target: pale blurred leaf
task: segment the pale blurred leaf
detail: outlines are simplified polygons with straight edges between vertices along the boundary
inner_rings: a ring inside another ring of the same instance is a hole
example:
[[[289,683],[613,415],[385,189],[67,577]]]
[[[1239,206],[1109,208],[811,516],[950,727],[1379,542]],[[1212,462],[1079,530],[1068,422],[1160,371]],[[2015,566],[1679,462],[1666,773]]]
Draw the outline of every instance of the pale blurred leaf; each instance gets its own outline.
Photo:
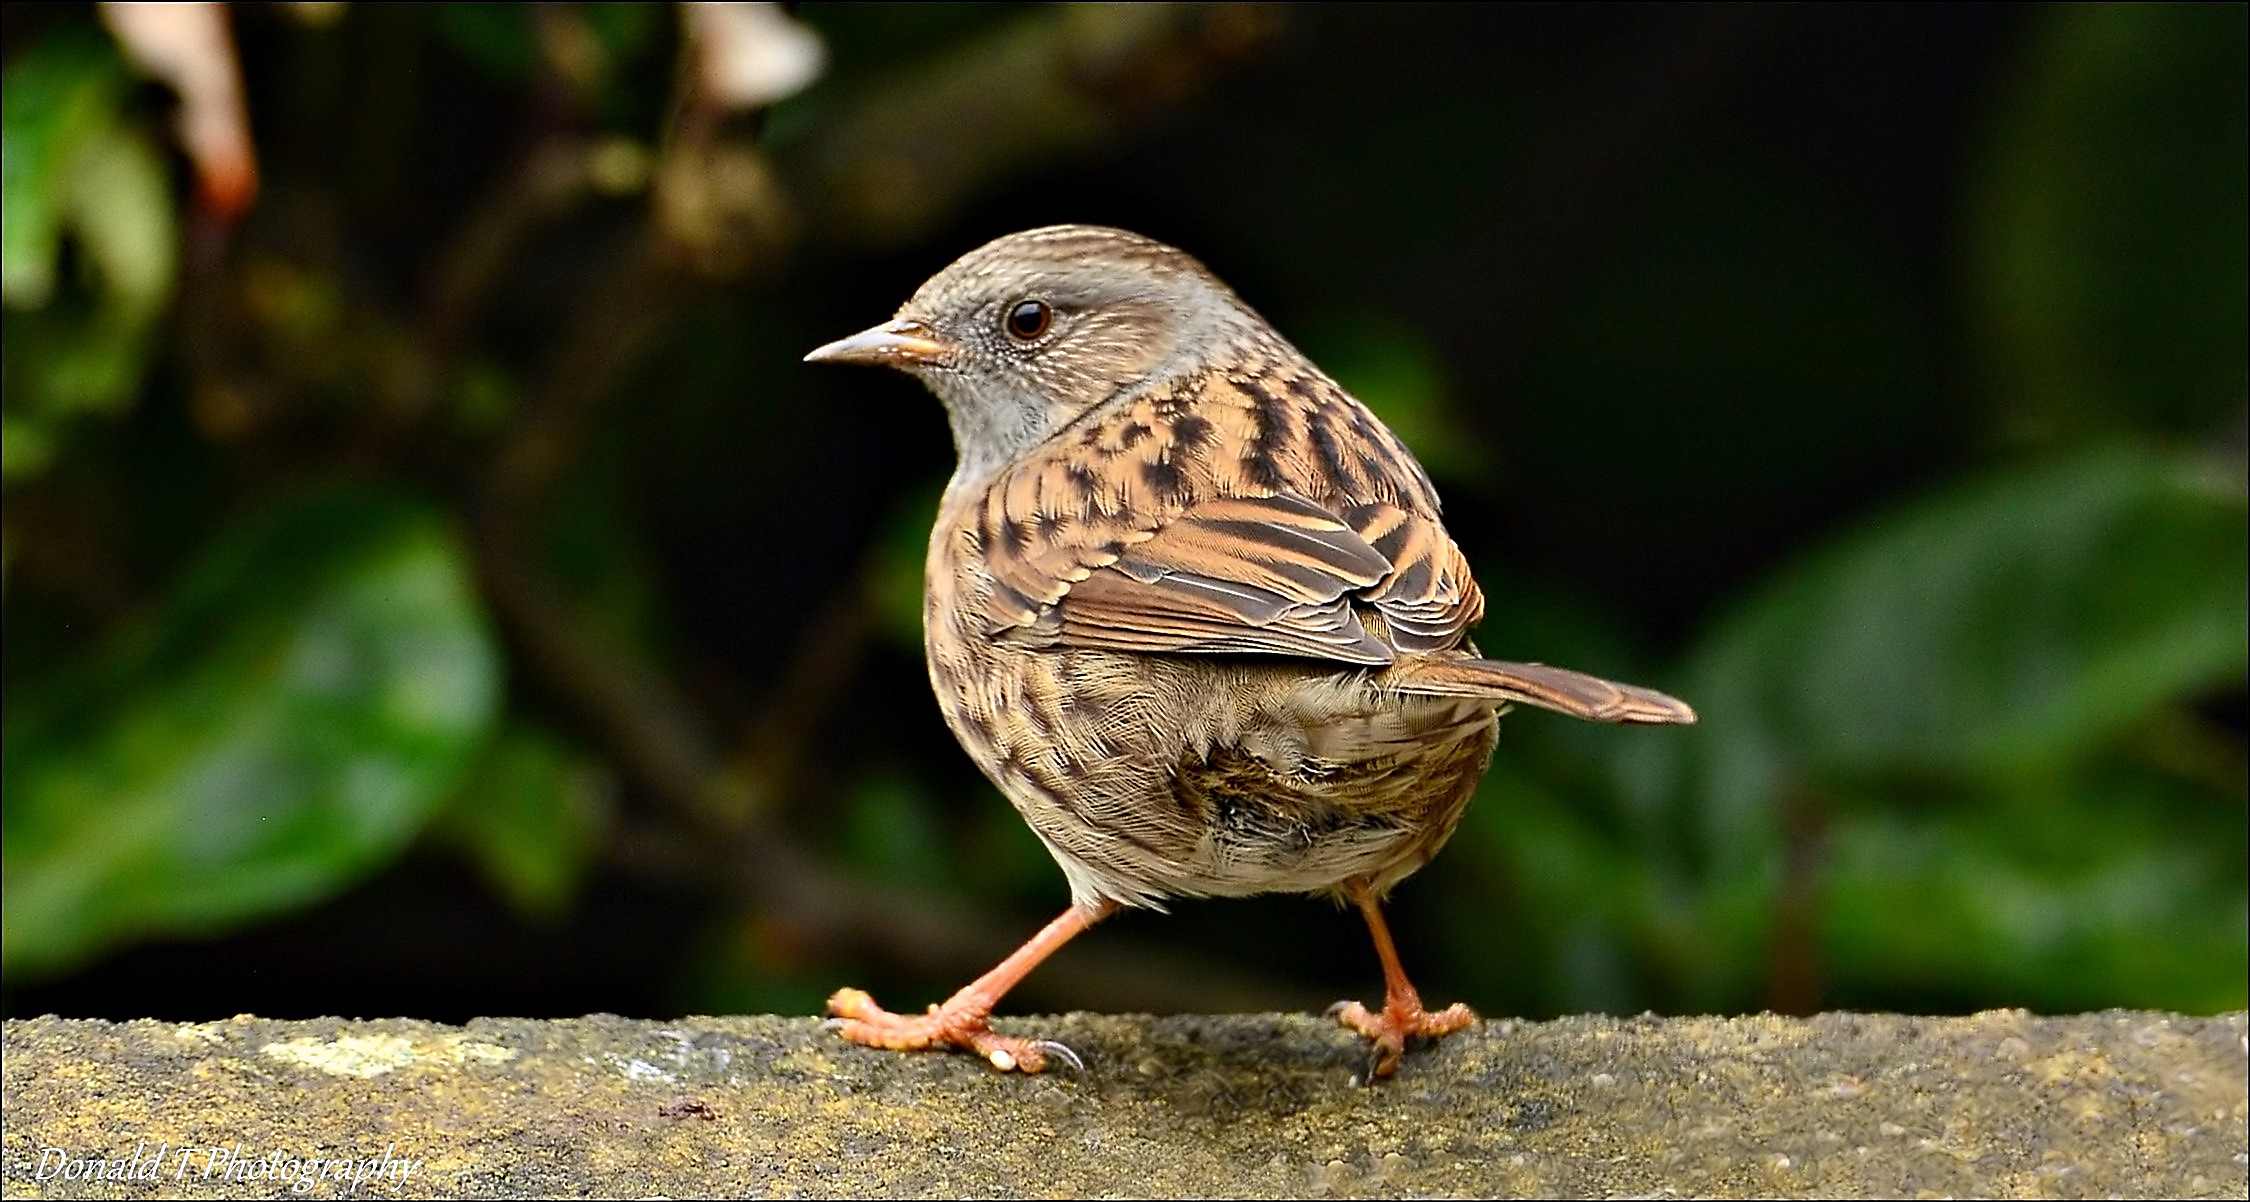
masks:
[[[73,164],[86,146],[113,129],[126,82],[121,62],[107,40],[86,29],[66,27],[17,55],[0,77],[0,291],[10,308],[33,308],[46,304],[52,294]]]
[[[168,302],[178,273],[179,233],[168,166],[151,138],[123,117],[124,73],[106,41],[88,31],[67,28],[34,46],[6,69],[5,183],[4,254],[6,328],[0,363],[10,430],[29,439],[5,457],[4,478],[12,482],[42,472],[66,443],[75,414],[117,414],[129,406],[144,374],[157,319]],[[56,277],[67,243],[76,251],[77,272],[65,280]]]
[[[108,319],[136,328],[150,320],[168,298],[177,272],[179,238],[169,176],[162,156],[145,136],[123,130],[91,142],[82,150],[68,181],[66,217],[116,313]]]
[[[775,3],[694,3],[679,6],[698,72],[697,78],[703,94],[719,107],[745,109],[769,104],[800,91],[816,79],[826,62],[826,50],[818,34]]]

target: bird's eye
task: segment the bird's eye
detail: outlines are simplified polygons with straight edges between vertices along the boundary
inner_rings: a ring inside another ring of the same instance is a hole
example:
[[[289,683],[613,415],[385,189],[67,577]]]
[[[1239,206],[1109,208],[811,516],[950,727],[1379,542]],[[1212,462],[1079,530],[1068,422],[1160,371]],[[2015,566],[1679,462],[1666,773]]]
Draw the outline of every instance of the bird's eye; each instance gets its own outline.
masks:
[[[1045,333],[1051,325],[1053,316],[1051,307],[1044,302],[1036,300],[1024,300],[1011,307],[1004,320],[1003,326],[1009,336],[1017,341],[1028,342],[1035,340]]]

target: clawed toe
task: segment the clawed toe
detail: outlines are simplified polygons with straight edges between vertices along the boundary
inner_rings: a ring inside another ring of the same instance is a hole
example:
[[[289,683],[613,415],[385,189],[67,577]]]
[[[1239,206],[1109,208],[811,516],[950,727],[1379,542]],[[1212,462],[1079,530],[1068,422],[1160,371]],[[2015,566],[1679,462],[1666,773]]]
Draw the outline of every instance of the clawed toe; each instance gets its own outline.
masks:
[[[1357,1001],[1343,1000],[1328,1008],[1326,1015],[1369,1040],[1369,1062],[1360,1079],[1367,1084],[1395,1073],[1410,1039],[1434,1040],[1466,1028],[1477,1021],[1476,1014],[1463,1004],[1455,1004],[1435,1013],[1423,1010],[1417,1000],[1402,1003],[1396,998],[1381,1011],[1372,1011]]]
[[[1066,1045],[1057,1041],[1044,1039],[1033,1041],[1030,1046],[1069,1065],[1074,1072],[1084,1075],[1087,1071],[1085,1063],[1075,1051]]]
[[[831,1016],[822,1025],[850,1042],[891,1051],[913,1051],[953,1048],[970,1051],[997,1071],[1035,1073],[1044,1071],[1051,1057],[1083,1073],[1084,1062],[1070,1047],[1051,1040],[1029,1040],[1000,1034],[989,1027],[987,1014],[976,1009],[932,1006],[926,1014],[906,1016],[884,1011],[866,992],[846,987],[830,997],[826,1007]]]

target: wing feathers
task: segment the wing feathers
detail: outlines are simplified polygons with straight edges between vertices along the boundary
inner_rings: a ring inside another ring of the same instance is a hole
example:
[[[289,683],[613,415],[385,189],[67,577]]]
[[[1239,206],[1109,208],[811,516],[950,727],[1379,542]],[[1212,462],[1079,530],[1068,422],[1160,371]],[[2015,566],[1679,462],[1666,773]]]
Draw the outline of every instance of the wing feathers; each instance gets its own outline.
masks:
[[[1390,565],[1339,521],[1298,498],[1283,497],[1229,500],[1198,506],[1073,587],[1059,606],[1063,643],[1145,651],[1267,652],[1373,665],[1390,662],[1390,650],[1365,630],[1346,596],[1378,580]]]
[[[1095,646],[1157,652],[1260,652],[1369,665],[1388,664],[1397,653],[1454,649],[1482,613],[1482,599],[1463,557],[1439,524],[1436,497],[1406,451],[1348,396],[1321,377],[1265,380],[1254,389],[1233,374],[1184,393],[1144,397],[1006,471],[962,510],[964,546],[994,583],[985,598],[992,636],[1042,646]]]

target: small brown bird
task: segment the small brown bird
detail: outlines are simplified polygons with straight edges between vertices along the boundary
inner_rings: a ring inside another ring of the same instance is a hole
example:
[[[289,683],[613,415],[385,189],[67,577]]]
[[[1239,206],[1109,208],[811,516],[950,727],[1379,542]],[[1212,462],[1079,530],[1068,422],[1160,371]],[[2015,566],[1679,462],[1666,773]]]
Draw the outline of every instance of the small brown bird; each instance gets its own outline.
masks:
[[[926,1014],[890,1014],[859,989],[840,989],[828,1002],[832,1026],[851,1042],[898,1050],[960,1046],[1002,1070],[1039,1071],[1068,1048],[996,1034],[987,1022],[1001,996],[1057,947],[1122,906],[1160,908],[1165,899],[1300,892],[1351,900],[1365,916],[1387,979],[1382,1009],[1340,1003],[1334,1016],[1373,1042],[1370,1080],[1394,1072],[1409,1037],[1442,1037],[1476,1020],[1464,1005],[1427,1012],[1403,970],[1378,905],[1392,887],[1430,861],[1453,832],[1495,747],[1498,715],[1517,702],[1600,722],[1693,723],[1693,710],[1664,694],[1544,665],[1484,660],[1467,636],[1484,606],[1466,559],[1443,528],[1435,487],[1411,453],[1370,411],[1304,357],[1200,263],[1176,249],[1121,230],[1067,224],[1005,236],[967,254],[924,284],[890,322],[813,350],[807,361],[888,365],[918,376],[946,405],[959,457],[928,544],[924,620],[929,675],[950,730],[1046,845],[1071,884],[1073,905],[999,965]]]

